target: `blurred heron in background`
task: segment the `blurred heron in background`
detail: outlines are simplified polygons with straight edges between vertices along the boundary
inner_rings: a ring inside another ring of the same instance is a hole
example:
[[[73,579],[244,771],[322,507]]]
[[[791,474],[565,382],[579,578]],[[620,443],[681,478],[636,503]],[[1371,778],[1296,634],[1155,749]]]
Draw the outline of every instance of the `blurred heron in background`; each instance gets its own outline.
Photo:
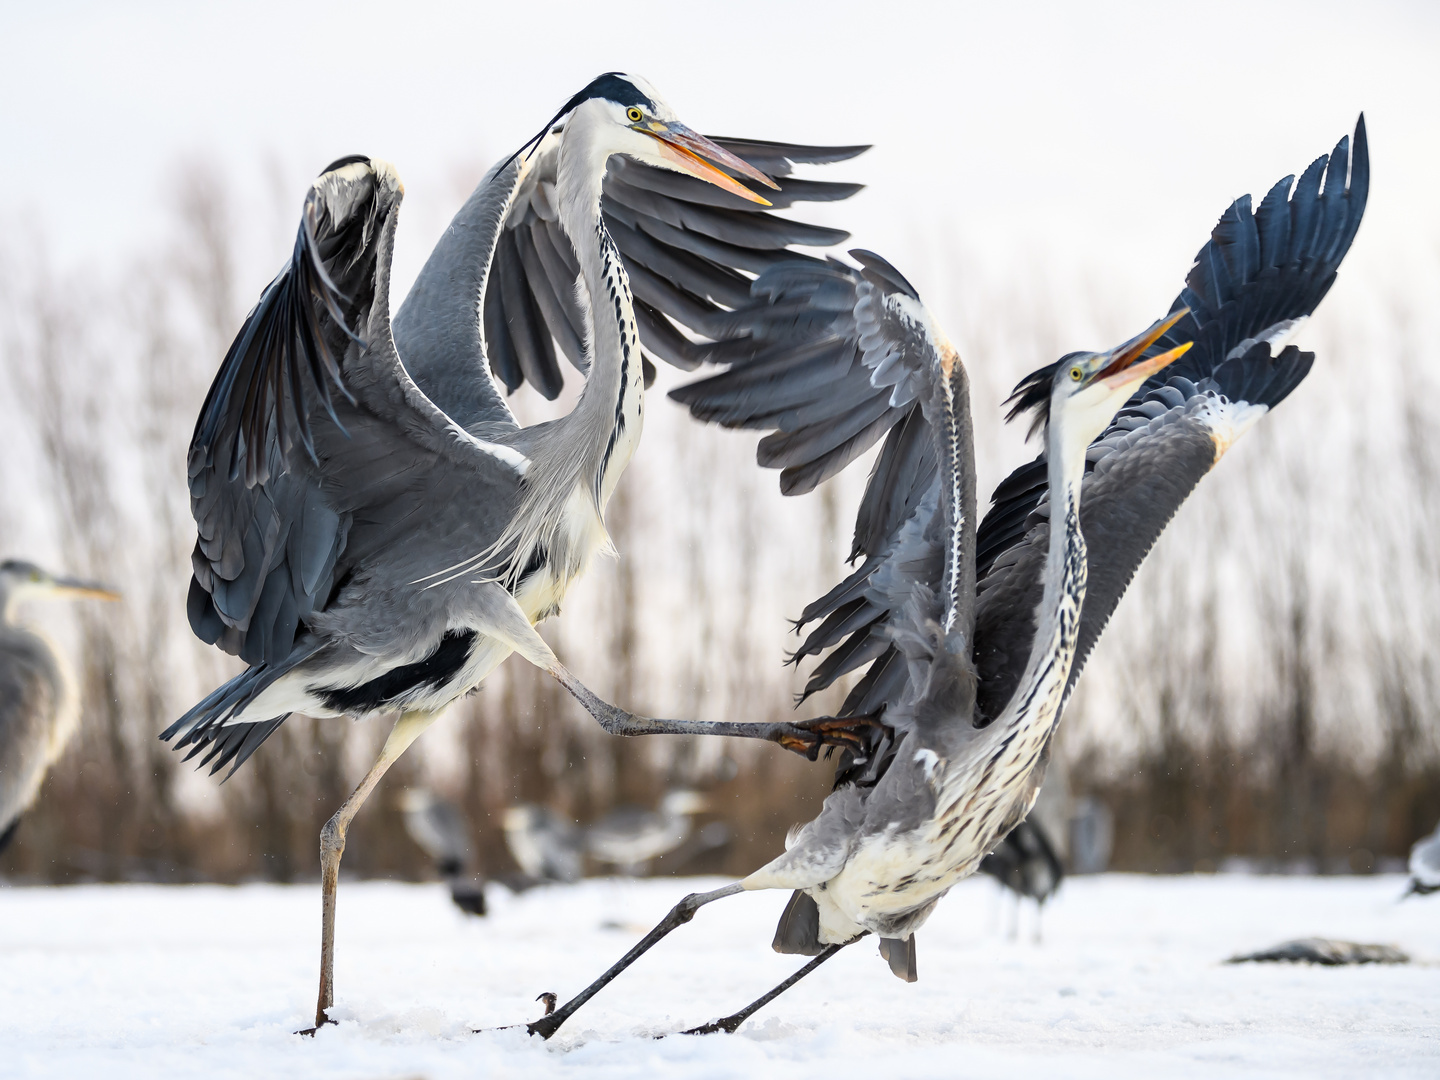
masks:
[[[585,849],[594,859],[614,866],[624,875],[645,876],[653,860],[676,852],[692,837],[693,817],[709,810],[709,803],[700,793],[689,790],[676,790],[666,793],[655,811],[631,806],[617,808],[587,828],[584,833]]]
[[[48,769],[56,762],[79,725],[79,697],[72,672],[52,643],[41,632],[18,624],[19,606],[29,600],[90,598],[116,601],[120,594],[97,583],[52,575],[34,564],[16,559],[0,563],[0,853],[13,841],[23,815],[35,801]]]
[[[1414,844],[1410,853],[1408,867],[1411,878],[1405,896],[1413,894],[1426,895],[1440,891],[1440,824],[1435,831]]]
[[[883,715],[882,746],[843,752],[834,789],[817,818],[791,834],[784,853],[737,884],[684,898],[650,934],[585,990],[528,1029],[548,1038],[595,993],[705,904],[751,889],[793,888],[773,947],[816,958],[751,1006],[691,1032],[734,1031],[745,1019],[846,945],[873,932],[893,973],[916,978],[915,933],[950,887],[969,873],[1031,809],[1073,683],[1135,572],[1182,502],[1238,438],[1305,379],[1314,357],[1283,343],[1327,293],[1359,226],[1368,193],[1368,157],[1363,116],[1354,132],[1304,172],[1278,181],[1253,213],[1248,195],[1230,205],[1201,251],[1169,316],[1117,349],[1070,354],[1022,379],[1008,403],[1044,437],[1041,454],[1000,483],[978,531],[968,382],[958,355],[907,280],[877,255],[852,250],[860,266],[780,266],[756,280],[752,302],[732,318],[733,330],[767,346],[758,359],[671,393],[699,418],[734,426],[776,429],[760,443],[760,463],[782,468],[782,491],[806,492],[884,437],[855,525],[856,571],[803,612],[800,625],[819,622],[796,655],[826,655],[806,688],[811,694],[868,663],[839,715]]]
[[[1004,893],[1014,897],[1014,916],[1009,937],[1018,939],[1024,899],[1034,900],[1037,907],[1032,940],[1039,942],[1041,935],[1040,919],[1046,901],[1057,892],[1065,876],[1064,861],[1068,853],[1071,804],[1068,782],[1068,771],[1062,756],[1053,753],[1030,813],[979,863],[978,872],[991,876],[999,883]]]
[[[580,826],[547,808],[525,803],[506,810],[504,821],[507,846],[520,869],[534,882],[572,883],[580,879],[586,854],[598,862],[613,865],[623,874],[642,877],[650,871],[653,860],[669,858],[671,868],[728,844],[731,830],[721,822],[711,822],[697,832],[693,828],[693,816],[710,808],[705,797],[691,790],[668,791],[655,811],[636,806],[619,806],[590,826]]]
[[[446,883],[453,903],[468,914],[485,916],[486,907],[483,884],[476,880],[470,869],[469,829],[464,817],[457,808],[428,789],[412,788],[401,792],[399,803],[407,833],[430,857],[437,872]]]
[[[188,612],[194,632],[250,665],[162,733],[215,769],[240,766],[294,710],[322,717],[400,714],[379,758],[321,833],[323,916],[317,1029],[333,1001],[334,896],[348,825],[387,769],[451,702],[472,690],[513,651],[552,674],[613,734],[710,733],[767,739],[813,757],[823,745],[859,746],[863,722],[715,723],[651,720],[603,703],[562,665],[533,626],[558,610],[569,588],[607,544],[604,510],[639,440],[648,363],[641,348],[689,367],[695,347],[670,319],[705,333],[748,293],[750,274],[797,257],[790,244],[833,244],[845,234],[783,219],[763,209],[849,196],[856,186],[779,180],[798,162],[840,161],[864,150],[705,139],[685,126],[644,79],[610,72],[576,93],[528,144],[491,170],[446,230],[391,324],[388,278],[403,186],[391,165],[359,155],[334,162],[307,194],[291,262],[266,288],[221,364],[197,422],[187,458],[192,510],[198,528]],[[511,390],[526,381],[553,399],[562,385],[552,340],[587,377],[577,405],[562,418],[522,428],[504,401],[496,376]],[[736,177],[775,192],[768,202]]]
[[[503,821],[507,849],[529,882],[537,884],[550,883],[575,883],[583,876],[584,840],[581,830],[574,822],[547,808],[532,804],[521,804],[506,809]]]

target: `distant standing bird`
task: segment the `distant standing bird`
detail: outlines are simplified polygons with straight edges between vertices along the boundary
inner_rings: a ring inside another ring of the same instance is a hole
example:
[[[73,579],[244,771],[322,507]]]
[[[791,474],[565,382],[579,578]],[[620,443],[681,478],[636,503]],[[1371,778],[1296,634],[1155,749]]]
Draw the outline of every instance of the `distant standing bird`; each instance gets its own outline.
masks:
[[[1409,860],[1409,871],[1411,878],[1406,894],[1428,895],[1440,891],[1440,824],[1428,837],[1420,839],[1411,849]]]
[[[706,331],[726,300],[747,294],[750,271],[801,257],[790,244],[831,244],[844,235],[774,216],[759,209],[847,197],[856,186],[777,180],[797,161],[840,161],[864,148],[823,149],[731,140],[724,146],[687,128],[644,79],[608,72],[577,92],[529,143],[490,171],[443,235],[391,324],[389,274],[403,186],[391,165],[359,155],[335,161],[308,192],[291,262],[267,287],[222,362],[198,418],[188,455],[191,507],[198,529],[188,613],[195,633],[250,665],[162,733],[214,769],[241,765],[294,710],[320,717],[400,715],[375,764],[321,832],[322,942],[316,1029],[333,1001],[333,942],[338,873],[349,823],[390,766],[449,704],[473,689],[513,652],[552,674],[613,734],[725,734],[770,740],[813,757],[822,745],[857,745],[856,722],[702,723],[643,718],[603,702],[567,670],[535,630],[608,543],[603,514],[640,439],[646,372],[642,347],[689,367],[692,344],[669,319]],[[522,428],[502,398],[496,375],[511,389],[529,380],[551,398],[561,389],[553,341],[587,377],[574,409],[561,418]],[[777,192],[772,203],[738,182],[737,175]]]
[[[23,814],[34,803],[49,767],[56,762],[78,727],[79,701],[73,675],[57,650],[44,636],[17,623],[19,605],[31,599],[72,598],[119,599],[119,593],[98,584],[67,577],[57,578],[30,562],[11,560],[0,563],[0,852],[13,840]]]
[[[507,809],[503,821],[507,848],[524,875],[535,883],[573,883],[580,880],[583,872],[584,840],[582,832],[574,822],[544,807],[532,804],[521,804]]]
[[[437,872],[447,884],[454,904],[471,915],[484,916],[486,912],[484,889],[469,870],[470,852],[468,829],[464,817],[454,805],[439,798],[431,790],[411,788],[402,792],[399,802],[407,832],[411,837],[432,859]]]
[[[597,860],[613,865],[622,873],[634,876],[644,876],[653,860],[676,851],[691,837],[694,816],[709,809],[709,802],[698,793],[690,790],[676,790],[665,794],[657,810],[647,810],[637,807],[620,807],[608,814],[585,831],[586,850]]]
[[[775,431],[760,442],[760,463],[782,468],[782,491],[807,491],[884,437],[855,525],[856,572],[803,612],[801,623],[820,622],[798,654],[828,653],[805,688],[810,694],[869,664],[840,710],[842,716],[880,715],[888,730],[876,748],[842,754],[835,787],[816,819],[791,834],[784,853],[737,884],[684,898],[651,933],[579,995],[528,1028],[548,1038],[596,992],[704,905],[749,889],[793,888],[773,946],[816,958],[744,1010],[691,1032],[733,1031],[752,1013],[848,944],[873,932],[894,975],[915,979],[915,933],[952,885],[966,876],[1032,808],[1054,733],[1083,664],[1141,562],[1183,501],[1237,439],[1304,379],[1314,356],[1281,344],[1325,296],[1360,224],[1368,191],[1368,154],[1362,116],[1351,148],[1348,136],[1301,175],[1280,180],[1253,214],[1248,195],[1230,206],[1210,235],[1168,317],[1115,350],[1071,353],[1022,379],[1011,398],[1010,419],[1026,416],[1044,439],[1041,455],[999,484],[977,533],[974,460],[967,377],[959,357],[909,282],[878,255],[852,250],[860,266],[778,267],[755,281],[753,304],[735,313],[731,325],[753,341],[755,360],[671,393],[701,419]]]
[[[1062,864],[1044,829],[1028,816],[1008,834],[995,849],[981,860],[977,870],[994,878],[1017,897],[1033,899],[1041,906],[1057,891],[1064,877]]]

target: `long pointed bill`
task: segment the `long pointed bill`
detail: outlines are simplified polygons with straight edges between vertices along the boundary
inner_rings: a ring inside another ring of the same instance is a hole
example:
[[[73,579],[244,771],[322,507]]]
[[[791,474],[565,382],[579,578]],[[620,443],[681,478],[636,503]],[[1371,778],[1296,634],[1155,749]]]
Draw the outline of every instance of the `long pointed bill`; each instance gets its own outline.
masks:
[[[746,200],[765,206],[772,205],[769,201],[744,186],[715,166],[719,165],[772,189],[779,190],[779,186],[762,172],[721,146],[677,122],[663,124],[655,123],[635,129],[652,137],[661,144],[663,157],[675,164],[679,170],[708,182]]]
[[[114,601],[121,599],[121,593],[100,584],[67,577],[54,579],[53,591],[58,595]]]
[[[1100,380],[1112,390],[1125,390],[1127,393],[1144,382],[1151,376],[1172,363],[1187,352],[1195,344],[1192,340],[1156,356],[1133,363],[1114,374]]]
[[[1110,362],[1093,377],[1097,379],[1106,379],[1127,369],[1157,340],[1189,313],[1189,308],[1181,308],[1155,323],[1146,331],[1112,351]]]

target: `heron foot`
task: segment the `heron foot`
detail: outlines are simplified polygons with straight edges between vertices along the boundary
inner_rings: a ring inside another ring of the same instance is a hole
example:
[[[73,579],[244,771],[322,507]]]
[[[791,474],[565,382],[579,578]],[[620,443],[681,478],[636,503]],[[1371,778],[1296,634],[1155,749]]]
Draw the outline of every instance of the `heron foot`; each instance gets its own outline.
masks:
[[[733,1034],[749,1015],[734,1014],[724,1018],[680,1032],[685,1035],[703,1035],[724,1032],[728,1034]]]
[[[881,713],[877,712],[851,717],[824,716],[785,725],[776,740],[784,748],[801,755],[812,761],[817,760],[821,747],[836,747],[848,751],[863,760],[868,758],[880,741],[891,729],[880,720]]]
[[[320,1028],[327,1025],[338,1025],[338,1022],[330,1018],[324,1014],[317,1020],[316,1026],[296,1031],[294,1034],[314,1038]]]

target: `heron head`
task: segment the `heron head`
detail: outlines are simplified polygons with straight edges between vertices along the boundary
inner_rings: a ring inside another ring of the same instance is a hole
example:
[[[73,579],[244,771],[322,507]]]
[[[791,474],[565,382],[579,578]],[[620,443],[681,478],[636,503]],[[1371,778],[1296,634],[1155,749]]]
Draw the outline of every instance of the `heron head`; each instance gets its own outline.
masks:
[[[35,564],[22,560],[8,560],[0,564],[0,595],[4,595],[7,605],[30,599],[55,598],[89,598],[107,600],[120,600],[119,592],[97,583],[71,577],[56,577]]]
[[[1143,382],[1190,350],[1191,341],[1142,359],[1144,353],[1189,312],[1183,308],[1158,321],[1141,334],[1107,352],[1074,352],[1031,374],[1017,386],[1006,404],[1012,404],[1007,420],[1029,410],[1033,415],[1030,434],[1063,415],[1068,437],[1071,433],[1080,445],[1087,445],[1102,433],[1119,410]]]
[[[765,174],[731,152],[687,127],[644,78],[611,71],[598,77],[571,98],[522,152],[537,143],[563,119],[567,125],[578,120],[602,133],[602,150],[608,154],[622,153],[650,165],[696,177],[754,203],[767,206],[771,203],[736,180],[732,173],[778,191],[778,186]]]

